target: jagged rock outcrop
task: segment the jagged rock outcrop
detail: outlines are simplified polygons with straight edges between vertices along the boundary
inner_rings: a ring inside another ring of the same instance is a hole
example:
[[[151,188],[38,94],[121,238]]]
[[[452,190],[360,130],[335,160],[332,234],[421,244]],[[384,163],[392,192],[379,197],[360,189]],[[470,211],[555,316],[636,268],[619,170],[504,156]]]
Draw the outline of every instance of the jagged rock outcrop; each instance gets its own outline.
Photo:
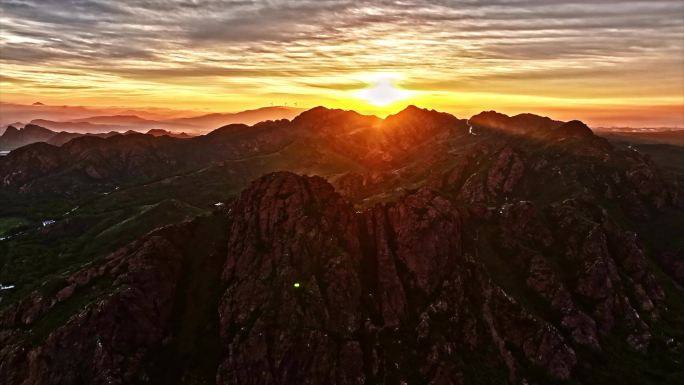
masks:
[[[493,373],[494,378],[512,383],[541,383],[573,379],[582,360],[577,348],[602,353],[604,338],[624,338],[634,351],[647,351],[651,339],[650,324],[663,313],[664,292],[651,272],[636,236],[617,227],[595,205],[569,200],[540,211],[534,203],[521,201],[503,206],[483,219],[453,204],[449,199],[424,187],[391,203],[379,204],[359,212],[323,179],[276,172],[255,180],[210,228],[224,237],[204,252],[195,251],[201,226],[193,222],[163,229],[75,273],[50,293],[36,293],[2,314],[0,374],[12,384],[109,383],[155,383],[164,377],[156,369],[160,361],[153,355],[179,357],[175,341],[183,332],[179,304],[190,282],[205,279],[217,281],[208,297],[216,298],[211,311],[218,317],[214,348],[217,352],[216,382],[222,384],[323,384],[411,383],[468,384],[474,380],[473,366]],[[78,302],[82,308],[45,335],[28,334],[22,329],[46,330],[60,309]],[[214,278],[193,275],[186,267],[204,259],[213,260],[218,269]],[[506,261],[511,279],[500,276],[496,261]],[[496,158],[509,165],[517,163],[511,150]],[[538,305],[527,303],[536,296]]]
[[[449,114],[410,106],[403,110],[384,119],[363,115],[350,111],[318,107],[305,112],[293,120],[293,126],[308,135],[317,137],[337,151],[363,164],[383,170],[400,165],[407,158],[420,154],[428,161],[430,157],[439,153],[433,148],[429,151],[422,151],[422,145],[437,138],[443,139],[451,135],[461,135],[467,132],[467,123]]]
[[[563,124],[563,122],[553,120],[549,118],[527,113],[511,116],[493,111],[484,111],[470,118],[468,122],[471,126],[500,132],[506,134],[531,136],[532,137],[541,137],[545,136]]]
[[[463,378],[466,364],[462,358],[482,345],[498,346],[496,353],[486,357],[492,366],[506,368],[510,380],[518,382],[521,378],[508,346],[516,346],[532,364],[540,366],[553,378],[569,378],[576,361],[574,352],[553,325],[536,319],[491,280],[469,250],[463,250],[463,215],[448,201],[427,190],[421,190],[393,204],[377,206],[358,214],[320,178],[303,178],[288,174],[274,174],[262,178],[253,184],[234,208],[229,253],[223,276],[226,287],[220,311],[226,358],[221,366],[219,382],[286,383],[390,383],[420,379],[442,381]]]

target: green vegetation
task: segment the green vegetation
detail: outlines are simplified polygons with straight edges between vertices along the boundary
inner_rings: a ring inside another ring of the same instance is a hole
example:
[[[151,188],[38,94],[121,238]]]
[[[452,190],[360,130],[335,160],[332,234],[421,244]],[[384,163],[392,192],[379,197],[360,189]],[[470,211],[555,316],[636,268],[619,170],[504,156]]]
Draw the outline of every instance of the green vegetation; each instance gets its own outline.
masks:
[[[121,208],[117,210],[105,211],[97,211],[97,202],[93,205],[80,208],[66,216],[57,219],[56,223],[46,227],[32,227],[24,233],[7,240],[0,242],[0,283],[16,285],[15,289],[3,293],[3,299],[0,303],[0,309],[17,300],[44,284],[64,275],[124,245],[156,228],[185,220],[206,212],[188,204],[173,200],[165,200],[156,204]]]
[[[9,235],[23,228],[24,228],[30,224],[30,222],[24,218],[18,217],[6,217],[4,218],[0,218],[0,237],[4,237]]]
[[[43,342],[52,331],[66,323],[71,317],[86,308],[87,305],[98,299],[103,295],[113,290],[111,277],[106,277],[95,280],[86,287],[79,288],[73,295],[63,302],[57,304],[41,318],[35,321],[31,326],[28,337],[32,345],[36,346]]]
[[[78,187],[70,186],[72,193],[35,192],[31,194],[0,189],[0,200],[13,203],[0,207],[0,234],[21,234],[0,242],[0,283],[15,285],[15,289],[3,293],[0,309],[20,299],[43,284],[59,278],[103,256],[159,227],[183,221],[211,211],[217,202],[224,202],[235,196],[253,180],[266,173],[283,169],[306,174],[315,174],[331,178],[350,170],[361,170],[361,166],[325,146],[298,141],[284,147],[278,151],[245,158],[212,163],[205,167],[193,170],[182,169],[169,176],[153,179],[134,178],[119,180],[117,185],[79,182]],[[62,174],[49,177],[57,185],[67,185],[74,176]],[[55,224],[43,228],[41,222],[47,219],[57,220]]]

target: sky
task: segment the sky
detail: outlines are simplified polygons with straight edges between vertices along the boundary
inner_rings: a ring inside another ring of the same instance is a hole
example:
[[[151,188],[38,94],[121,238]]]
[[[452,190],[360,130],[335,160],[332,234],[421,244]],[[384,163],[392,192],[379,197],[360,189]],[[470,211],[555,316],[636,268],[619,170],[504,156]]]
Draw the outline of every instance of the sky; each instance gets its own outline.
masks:
[[[550,1],[530,0],[436,1],[218,0],[119,0],[1,0],[0,5],[0,102],[64,105],[155,107],[227,112],[272,105],[307,107],[323,105],[385,116],[410,104],[449,112],[464,118],[483,110],[495,110],[507,113],[533,112],[564,120],[579,119],[597,126],[684,126],[684,0],[618,1]]]

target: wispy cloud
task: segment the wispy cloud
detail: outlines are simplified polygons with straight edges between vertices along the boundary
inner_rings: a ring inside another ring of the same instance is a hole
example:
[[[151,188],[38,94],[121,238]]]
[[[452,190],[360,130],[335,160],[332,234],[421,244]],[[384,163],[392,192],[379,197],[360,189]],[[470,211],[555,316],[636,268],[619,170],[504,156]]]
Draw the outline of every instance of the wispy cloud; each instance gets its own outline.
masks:
[[[0,65],[9,94],[41,93],[65,99],[77,82],[90,88],[78,97],[96,98],[107,92],[110,97],[124,102],[128,95],[147,95],[149,101],[166,102],[171,91],[177,103],[187,96],[189,102],[264,103],[272,95],[290,95],[307,104],[322,98],[333,103],[347,91],[364,86],[361,74],[380,71],[403,73],[405,87],[436,93],[472,93],[493,92],[506,96],[525,95],[561,99],[600,97],[615,101],[626,97],[684,102],[684,3],[678,0],[628,1],[573,1],[563,2],[534,0],[436,1],[398,0],[357,1],[295,0],[232,1],[150,0],[109,1],[101,0],[3,0],[0,4]],[[42,88],[48,82],[53,88]]]

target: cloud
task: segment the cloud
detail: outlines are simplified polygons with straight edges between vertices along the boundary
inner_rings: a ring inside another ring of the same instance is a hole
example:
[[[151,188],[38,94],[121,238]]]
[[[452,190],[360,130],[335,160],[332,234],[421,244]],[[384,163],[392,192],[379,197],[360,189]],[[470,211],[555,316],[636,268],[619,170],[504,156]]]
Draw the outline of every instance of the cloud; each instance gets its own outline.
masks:
[[[119,95],[135,88],[137,95],[157,88],[182,86],[184,92],[205,90],[210,95],[243,90],[257,94],[310,93],[358,89],[360,74],[378,71],[396,71],[407,75],[406,87],[429,90],[473,91],[483,84],[506,93],[536,78],[548,88],[535,87],[534,92],[556,97],[573,93],[553,86],[572,87],[573,82],[586,86],[586,92],[624,93],[624,83],[651,84],[651,96],[673,95],[673,85],[684,85],[684,76],[680,69],[684,62],[684,4],[679,0],[549,1],[536,0],[430,1],[406,0],[229,0],[146,0],[109,1],[105,0],[3,0],[0,4],[0,63],[6,76],[24,80],[21,91],[30,86],[51,83],[75,86],[57,75],[58,70],[82,73],[81,81],[90,81],[99,90],[116,80]]]
[[[567,37],[577,40],[571,50],[579,53],[583,52],[581,39],[587,37],[586,30],[592,30],[600,48],[608,50],[623,48],[618,37],[640,37],[641,44],[661,46],[671,43],[682,34],[684,5],[679,1],[608,1],[602,2],[576,1],[559,4],[552,1],[475,1],[456,2],[442,1],[425,2],[411,1],[330,1],[320,0],[286,1],[130,1],[108,2],[97,0],[53,1],[21,0],[5,0],[0,6],[6,19],[3,35],[25,38],[44,49],[52,48],[56,56],[65,49],[108,57],[109,48],[138,47],[126,53],[127,58],[144,58],[147,50],[179,49],[192,45],[225,47],[230,44],[253,46],[270,42],[285,44],[301,43],[312,46],[353,38],[374,38],[368,32],[393,34],[402,31],[419,32],[429,39],[441,36],[450,39],[443,42],[445,46],[458,45],[459,41],[486,43],[481,49],[489,54],[504,55],[509,53],[504,48],[512,43],[527,49],[517,54],[523,56],[537,46],[547,49],[554,47],[548,42],[563,41]],[[2,56],[11,59],[15,51]],[[549,55],[557,53],[551,48]]]
[[[0,75],[0,82],[3,82],[17,84],[23,84],[27,83],[27,81],[23,79],[12,77],[1,74]]]

